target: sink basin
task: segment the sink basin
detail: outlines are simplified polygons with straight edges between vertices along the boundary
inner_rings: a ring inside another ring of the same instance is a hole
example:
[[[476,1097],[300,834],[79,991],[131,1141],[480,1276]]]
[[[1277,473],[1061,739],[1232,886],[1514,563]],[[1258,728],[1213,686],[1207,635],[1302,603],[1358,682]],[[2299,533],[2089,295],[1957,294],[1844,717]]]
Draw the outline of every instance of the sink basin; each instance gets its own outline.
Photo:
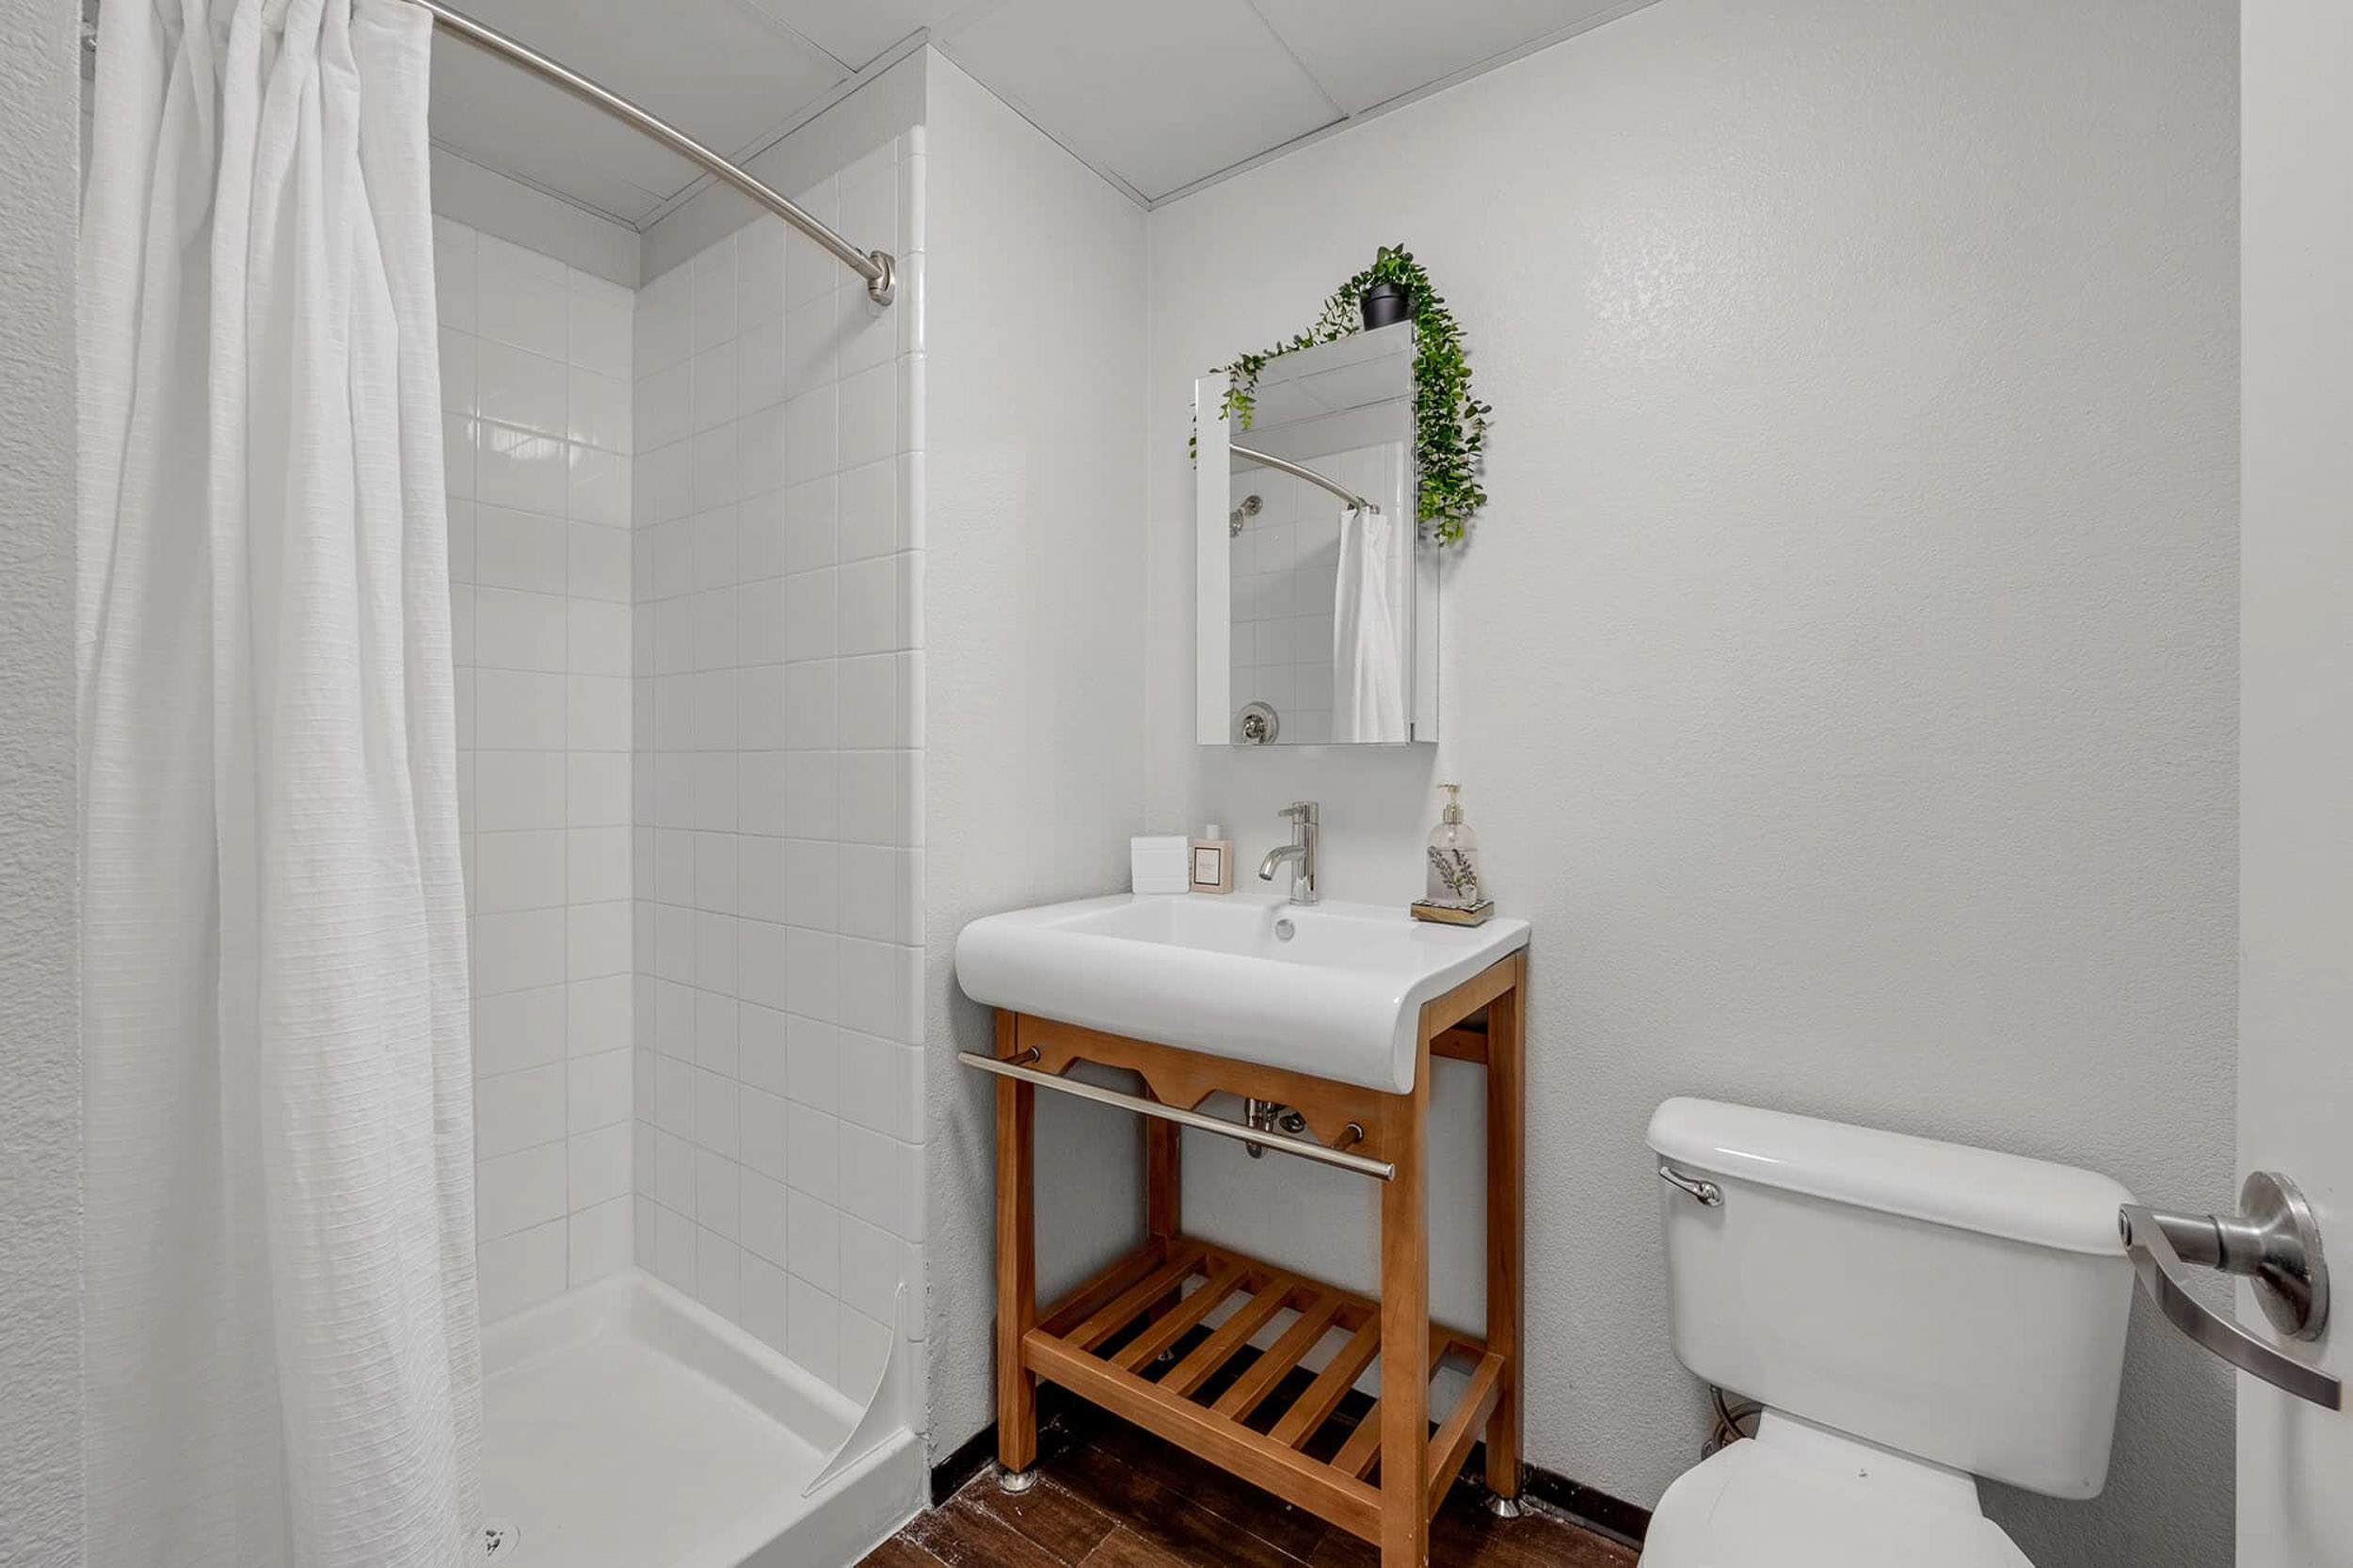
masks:
[[[977,1002],[1390,1093],[1413,1089],[1420,1007],[1529,942],[1527,921],[1497,918],[1477,928],[1417,922],[1400,908],[1338,903],[1296,906],[1278,897],[1125,894],[1001,914],[968,923],[957,937],[956,970],[962,989]]]

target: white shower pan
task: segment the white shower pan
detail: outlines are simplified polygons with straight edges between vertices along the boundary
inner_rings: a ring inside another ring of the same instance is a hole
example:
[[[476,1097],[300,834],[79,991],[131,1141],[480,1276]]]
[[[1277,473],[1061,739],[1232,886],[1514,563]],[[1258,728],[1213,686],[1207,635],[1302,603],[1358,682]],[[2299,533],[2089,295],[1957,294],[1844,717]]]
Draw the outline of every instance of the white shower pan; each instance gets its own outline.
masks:
[[[481,1560],[499,1568],[847,1568],[918,1511],[927,1481],[921,1445],[902,1421],[878,1428],[852,1401],[750,1335],[648,1276],[632,1270],[500,1320],[485,1330],[484,1514],[498,1545]],[[878,1397],[895,1400],[898,1379],[886,1372]]]

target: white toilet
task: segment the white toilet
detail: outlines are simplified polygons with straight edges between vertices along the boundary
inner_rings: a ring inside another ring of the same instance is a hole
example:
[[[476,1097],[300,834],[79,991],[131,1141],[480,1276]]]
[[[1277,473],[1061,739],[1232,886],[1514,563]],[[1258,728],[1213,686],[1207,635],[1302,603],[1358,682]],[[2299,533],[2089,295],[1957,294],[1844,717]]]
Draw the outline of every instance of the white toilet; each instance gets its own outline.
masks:
[[[2108,1462],[2135,1274],[2119,1240],[2118,1208],[2133,1199],[2120,1184],[2093,1173],[1999,1153],[1719,1102],[1676,1097],[1657,1108],[1647,1137],[1658,1160],[1675,1354],[1697,1376],[1766,1406],[1755,1440],[1733,1443],[1675,1480],[1656,1509],[1641,1562],[1647,1568],[2027,1568],[2028,1559],[1979,1509],[1977,1476],[2057,1496],[2085,1499],[2102,1490]]]

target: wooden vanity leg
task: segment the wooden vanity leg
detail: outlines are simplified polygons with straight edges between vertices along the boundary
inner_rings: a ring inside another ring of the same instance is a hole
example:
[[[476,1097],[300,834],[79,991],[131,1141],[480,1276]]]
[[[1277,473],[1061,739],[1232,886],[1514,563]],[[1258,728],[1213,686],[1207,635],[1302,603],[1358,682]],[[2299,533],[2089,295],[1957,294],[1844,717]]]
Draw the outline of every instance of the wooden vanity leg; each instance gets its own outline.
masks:
[[[1524,1255],[1524,1149],[1525,1085],[1524,1033],[1525,958],[1515,958],[1512,986],[1488,1006],[1487,1080],[1487,1339],[1490,1350],[1503,1356],[1497,1400],[1485,1430],[1485,1481],[1493,1495],[1516,1500],[1522,1489]]]
[[[1155,1118],[1144,1119],[1144,1214],[1147,1242],[1164,1258],[1180,1232],[1180,1201],[1179,1127]],[[1176,1307],[1184,1298],[1180,1284],[1150,1306],[1148,1316],[1157,1317]],[[1174,1360],[1172,1352],[1162,1352],[1162,1361]]]
[[[1430,1560],[1430,1491],[1428,1472],[1429,1282],[1427,1151],[1430,1057],[1424,1038],[1412,1093],[1387,1100],[1385,1148],[1395,1166],[1395,1177],[1382,1188],[1381,1491],[1381,1568],[1425,1568]]]
[[[1180,1169],[1180,1129],[1176,1124],[1156,1119],[1145,1119],[1145,1215],[1147,1238],[1157,1243],[1171,1243],[1181,1232]]]
[[[1023,1341],[1038,1319],[1034,1272],[1034,1086],[1002,1077],[996,1079],[997,1376],[1000,1463],[1008,1472],[1025,1472],[1034,1464],[1036,1452],[1036,1388],[1034,1376],[1023,1365]],[[996,1015],[998,1057],[1016,1056],[1017,1015],[1001,1009]]]

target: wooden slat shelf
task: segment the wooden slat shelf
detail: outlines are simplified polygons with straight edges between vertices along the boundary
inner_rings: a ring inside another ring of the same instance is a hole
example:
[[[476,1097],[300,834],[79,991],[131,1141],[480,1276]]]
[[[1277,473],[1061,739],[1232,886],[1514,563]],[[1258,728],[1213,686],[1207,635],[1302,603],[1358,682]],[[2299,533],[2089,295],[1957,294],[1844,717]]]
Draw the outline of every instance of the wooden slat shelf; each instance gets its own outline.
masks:
[[[1046,1311],[1023,1342],[1030,1368],[1167,1439],[1194,1449],[1294,1503],[1370,1541],[1380,1540],[1381,1492],[1368,1480],[1380,1460],[1382,1427],[1378,1406],[1348,1432],[1328,1462],[1307,1452],[1380,1350],[1381,1318],[1377,1302],[1217,1247],[1182,1238],[1140,1248]],[[1433,1328],[1429,1369],[1450,1358],[1465,1364],[1472,1382],[1446,1422],[1432,1429],[1427,1454],[1433,1512],[1494,1403],[1503,1359],[1468,1335]],[[1317,1343],[1337,1330],[1349,1338],[1308,1385],[1263,1432],[1267,1398]],[[1221,1307],[1240,1303],[1178,1359],[1160,1360]],[[1296,1315],[1271,1348],[1255,1352],[1247,1342],[1287,1310]],[[1223,1369],[1240,1373],[1212,1404],[1193,1397]]]

